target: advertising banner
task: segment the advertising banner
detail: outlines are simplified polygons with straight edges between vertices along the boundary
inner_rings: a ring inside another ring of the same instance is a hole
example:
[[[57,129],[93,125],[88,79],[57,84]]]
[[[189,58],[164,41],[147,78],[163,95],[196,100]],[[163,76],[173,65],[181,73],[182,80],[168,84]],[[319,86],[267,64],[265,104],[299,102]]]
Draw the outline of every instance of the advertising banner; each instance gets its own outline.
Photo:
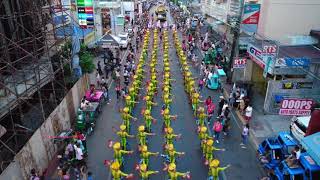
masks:
[[[275,45],[267,45],[263,47],[263,50],[261,54],[264,62],[265,62],[265,65],[263,73],[263,77],[267,78],[267,73],[271,73],[271,65],[275,58],[277,51],[277,46]]]
[[[265,65],[265,61],[264,63],[263,58],[261,52],[262,54],[262,50],[258,48],[251,44],[249,44],[247,48],[247,51],[251,59],[256,63],[262,68],[264,69]]]
[[[245,4],[244,6],[244,10],[241,25],[241,29],[242,29],[246,32],[250,34],[257,32],[257,30],[260,14],[260,4]]]
[[[88,28],[93,28],[94,24],[94,20],[93,5],[93,0],[77,0],[78,14],[78,20],[80,27],[85,29]]]
[[[245,58],[238,58],[234,59],[234,61],[233,68],[238,69],[243,68],[241,69],[245,68],[247,61],[247,59]]]
[[[280,108],[279,115],[283,115],[298,116],[307,116],[311,114],[311,108],[314,102],[312,99],[306,99],[292,98],[288,98],[282,100]]]

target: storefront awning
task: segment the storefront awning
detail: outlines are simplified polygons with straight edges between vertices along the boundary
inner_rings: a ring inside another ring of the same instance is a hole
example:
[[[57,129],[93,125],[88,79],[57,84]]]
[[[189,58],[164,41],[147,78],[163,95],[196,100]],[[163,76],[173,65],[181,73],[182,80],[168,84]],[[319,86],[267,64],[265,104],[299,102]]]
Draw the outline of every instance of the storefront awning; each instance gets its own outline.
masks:
[[[115,48],[119,46],[120,38],[114,35],[110,34],[104,34],[106,35],[102,36],[103,37],[99,40],[98,45],[102,46],[102,48]]]
[[[320,50],[311,45],[307,45],[305,46],[280,46],[278,57],[279,58],[284,58],[288,57],[293,58],[299,58],[304,57],[310,59],[310,63],[316,64],[314,63],[320,63]]]

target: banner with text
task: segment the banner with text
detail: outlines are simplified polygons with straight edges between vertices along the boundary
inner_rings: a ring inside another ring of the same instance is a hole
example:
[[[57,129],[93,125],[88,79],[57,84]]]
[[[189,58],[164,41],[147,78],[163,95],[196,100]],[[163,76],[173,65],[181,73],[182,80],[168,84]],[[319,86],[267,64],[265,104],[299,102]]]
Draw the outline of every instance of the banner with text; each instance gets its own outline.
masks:
[[[245,4],[244,6],[243,17],[242,15],[241,29],[242,29],[246,32],[250,34],[257,32],[257,30],[260,14],[260,4]]]
[[[280,112],[279,110],[279,115],[283,115],[298,116],[307,116],[311,114],[311,108],[314,102],[312,99],[303,99],[293,98],[289,98],[287,99],[283,99],[281,103]]]

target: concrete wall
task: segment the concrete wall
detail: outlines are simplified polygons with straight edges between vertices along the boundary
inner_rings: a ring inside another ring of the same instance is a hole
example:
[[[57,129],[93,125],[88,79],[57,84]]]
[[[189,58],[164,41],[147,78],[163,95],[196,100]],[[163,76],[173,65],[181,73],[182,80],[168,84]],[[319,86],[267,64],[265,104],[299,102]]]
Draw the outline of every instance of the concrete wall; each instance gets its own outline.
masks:
[[[282,86],[282,81],[278,81],[270,80],[268,82],[268,87],[267,92],[265,98],[264,107],[264,111],[267,113],[274,114],[278,114],[279,110],[279,105],[276,104],[275,99],[275,95],[280,95],[289,98],[300,98],[313,99],[319,102],[320,98],[320,93],[319,95],[320,90],[320,86],[314,82],[313,87],[313,89],[283,89]],[[289,79],[286,81],[291,82],[310,82],[310,80],[303,79],[299,80],[289,80]]]
[[[268,38],[275,40],[283,40],[283,38],[294,35],[308,35],[311,29],[320,27],[320,0],[262,0],[261,11],[259,23],[258,28],[258,34],[262,35]]]
[[[57,152],[58,148],[48,136],[55,136],[63,130],[70,129],[70,128],[74,121],[76,116],[76,111],[80,103],[80,100],[88,87],[89,83],[89,79],[87,74],[80,79],[78,81],[68,93],[62,101],[38,129],[37,129],[29,140],[19,152],[18,152],[13,161],[3,172],[0,176],[0,180],[17,180],[28,179],[30,174],[30,170],[34,168],[40,173],[44,171],[48,166],[51,160],[53,159]]]

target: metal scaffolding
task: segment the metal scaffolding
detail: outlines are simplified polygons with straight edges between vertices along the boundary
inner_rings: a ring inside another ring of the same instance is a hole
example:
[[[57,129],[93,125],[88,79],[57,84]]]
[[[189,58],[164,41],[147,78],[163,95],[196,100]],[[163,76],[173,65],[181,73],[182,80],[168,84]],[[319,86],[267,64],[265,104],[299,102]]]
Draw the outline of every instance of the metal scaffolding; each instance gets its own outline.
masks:
[[[57,26],[54,20],[56,16],[55,12],[59,11],[61,17],[70,16],[66,11],[68,8],[63,7],[60,0],[0,0],[0,127],[5,127],[0,129],[0,174],[25,144],[34,132],[44,121],[66,94],[69,86],[66,80],[67,76],[65,71],[70,69],[70,57],[62,56],[64,46],[69,39],[66,35],[58,37],[56,36],[57,29],[65,31],[66,24],[63,19],[62,25]]]

